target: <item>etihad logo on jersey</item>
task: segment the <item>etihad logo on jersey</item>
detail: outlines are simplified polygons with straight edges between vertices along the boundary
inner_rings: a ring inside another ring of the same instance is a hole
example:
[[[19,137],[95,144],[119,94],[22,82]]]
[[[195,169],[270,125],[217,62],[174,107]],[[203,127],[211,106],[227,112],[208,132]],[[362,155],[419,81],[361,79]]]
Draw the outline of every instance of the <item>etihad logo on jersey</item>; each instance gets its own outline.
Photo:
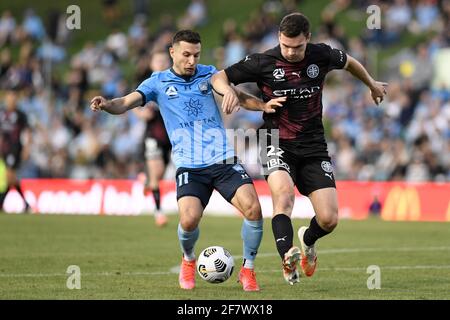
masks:
[[[292,98],[299,99],[304,99],[312,97],[312,95],[316,92],[320,91],[320,86],[312,86],[314,87],[304,88],[296,88],[279,90],[275,90],[273,91],[273,95],[277,97],[288,96]]]
[[[284,76],[285,78],[285,73],[284,69],[280,68],[278,68],[273,71],[273,75],[275,79],[274,81],[285,81]]]
[[[177,98],[179,97],[178,94],[177,90],[175,86],[170,86],[165,90],[165,94],[169,97],[169,99]]]

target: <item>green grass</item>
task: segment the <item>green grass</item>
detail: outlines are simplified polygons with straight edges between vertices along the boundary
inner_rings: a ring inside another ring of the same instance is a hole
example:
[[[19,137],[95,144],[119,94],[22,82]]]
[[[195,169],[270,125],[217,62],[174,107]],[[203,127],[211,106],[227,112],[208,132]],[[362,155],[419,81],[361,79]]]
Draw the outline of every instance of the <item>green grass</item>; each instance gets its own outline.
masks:
[[[127,217],[87,216],[13,215],[1,214],[0,219],[0,299],[449,299],[450,275],[449,223],[388,222],[372,219],[365,221],[342,221],[335,232],[319,241],[319,266],[313,278],[302,278],[300,285],[288,286],[282,278],[279,258],[276,252],[269,220],[265,221],[265,232],[256,264],[257,277],[262,290],[257,293],[245,293],[236,281],[237,271],[233,274],[231,279],[222,284],[208,284],[197,277],[197,288],[189,293],[178,288],[177,274],[170,271],[180,263],[180,251],[176,234],[177,219],[172,215],[169,225],[163,229],[155,228],[152,216]],[[197,245],[197,252],[210,245],[221,245],[229,249],[235,257],[236,264],[240,264],[242,251],[240,236],[241,221],[237,218],[213,217],[207,216],[202,220],[200,238]],[[65,286],[68,275],[64,273],[69,265],[78,265],[81,270],[81,290],[70,290]],[[381,270],[381,290],[368,290],[366,285],[369,275],[365,271],[369,265],[378,265]],[[307,221],[293,220],[295,229]]]

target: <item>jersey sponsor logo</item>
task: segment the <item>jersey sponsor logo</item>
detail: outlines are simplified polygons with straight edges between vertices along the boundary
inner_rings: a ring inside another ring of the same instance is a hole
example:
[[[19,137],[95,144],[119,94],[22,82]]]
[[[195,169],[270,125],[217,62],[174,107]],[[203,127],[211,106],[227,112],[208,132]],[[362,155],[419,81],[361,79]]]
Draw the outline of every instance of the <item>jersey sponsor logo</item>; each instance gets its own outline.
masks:
[[[191,98],[190,99],[188,102],[184,102],[185,106],[186,107],[182,109],[188,112],[188,116],[193,116],[197,117],[200,113],[203,113],[201,109],[202,109],[203,105],[201,104],[199,99],[195,99]]]
[[[284,69],[280,68],[278,68],[273,71],[273,75],[275,79],[275,81],[284,81],[285,73]]]
[[[184,122],[179,122],[179,126],[182,128],[186,128],[193,127],[196,125],[200,125],[201,126],[203,124],[210,126],[211,128],[220,126],[214,116],[197,120],[192,120]]]
[[[311,78],[316,78],[319,74],[319,68],[316,64],[312,64],[308,66],[307,71],[307,75]]]
[[[176,87],[171,85],[172,86],[167,87],[166,91],[165,89],[165,94],[170,98],[178,98],[178,93]]]
[[[208,83],[207,81],[203,81],[198,84],[199,91],[203,94],[207,94],[208,93],[209,85],[208,87]]]
[[[252,59],[248,56],[250,55],[247,55],[244,60],[243,62],[245,62],[250,60]]]
[[[301,99],[309,98],[312,97],[313,93],[317,92],[320,90],[320,86],[313,86],[315,87],[301,88],[293,88],[281,90],[275,90],[273,91],[273,95],[278,96],[276,97],[288,96],[288,95],[294,98]]]
[[[300,74],[301,74],[300,70],[299,72],[292,72],[292,75],[297,76],[299,78],[301,78]]]
[[[290,174],[290,169],[289,165],[279,158],[273,158],[268,161],[267,162],[267,170],[270,170],[276,168],[283,168],[287,170]]]
[[[329,173],[331,173],[333,170],[331,163],[328,161],[322,161],[321,164],[322,169],[326,172]]]

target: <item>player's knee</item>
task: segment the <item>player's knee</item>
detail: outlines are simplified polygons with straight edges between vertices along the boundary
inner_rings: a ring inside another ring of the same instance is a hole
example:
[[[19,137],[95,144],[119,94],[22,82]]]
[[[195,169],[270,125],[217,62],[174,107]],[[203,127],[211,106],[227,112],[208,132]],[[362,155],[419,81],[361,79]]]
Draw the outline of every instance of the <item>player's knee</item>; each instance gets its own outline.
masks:
[[[320,222],[321,226],[324,230],[329,232],[333,231],[336,227],[338,223],[338,214],[337,210],[333,209],[326,213],[327,214],[322,215],[322,217],[319,222]]]
[[[261,207],[259,203],[259,201],[253,201],[252,203],[247,206],[244,210],[243,214],[247,220],[254,221],[262,219],[262,214]]]
[[[200,219],[200,217],[194,212],[188,209],[183,211],[184,212],[180,212],[180,224],[183,230],[188,231],[192,231],[196,229],[199,223]]]
[[[195,219],[183,218],[185,219],[180,219],[180,224],[183,230],[189,232],[190,232],[196,229],[198,225],[198,221],[194,220]]]

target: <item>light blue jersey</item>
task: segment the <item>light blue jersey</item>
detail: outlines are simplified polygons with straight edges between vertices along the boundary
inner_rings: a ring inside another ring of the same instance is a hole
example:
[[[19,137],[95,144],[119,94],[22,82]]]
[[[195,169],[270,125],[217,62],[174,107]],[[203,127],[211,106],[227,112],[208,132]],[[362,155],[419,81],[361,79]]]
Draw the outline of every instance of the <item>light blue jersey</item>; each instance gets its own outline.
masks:
[[[205,167],[235,156],[233,147],[228,142],[222,119],[213,95],[210,79],[218,70],[213,66],[208,66],[198,64],[195,75],[188,77],[180,76],[172,69],[153,73],[151,77],[142,82],[135,91],[141,93],[144,99],[144,104],[150,101],[155,101],[159,106],[172,147],[172,159],[177,167],[198,168]]]

